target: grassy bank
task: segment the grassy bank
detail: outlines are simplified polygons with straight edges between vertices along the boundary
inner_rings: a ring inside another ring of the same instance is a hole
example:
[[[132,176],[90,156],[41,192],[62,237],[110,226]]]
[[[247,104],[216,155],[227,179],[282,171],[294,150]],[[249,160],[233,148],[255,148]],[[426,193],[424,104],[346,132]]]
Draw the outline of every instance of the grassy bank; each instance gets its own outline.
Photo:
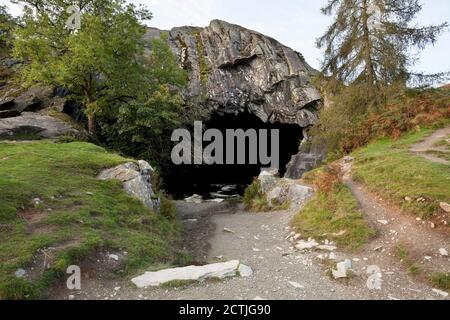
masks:
[[[174,256],[171,244],[177,235],[176,223],[168,217],[173,209],[168,201],[164,201],[164,214],[156,214],[147,208],[139,201],[127,195],[118,181],[99,181],[94,177],[104,168],[115,166],[128,160],[89,143],[75,143],[60,144],[47,141],[10,144],[0,142],[0,298],[5,299],[40,297],[55,278],[64,274],[68,265],[81,263],[84,257],[101,250],[120,250],[128,252],[117,272],[124,274],[141,267],[156,263],[169,261]],[[54,246],[51,268],[32,281],[27,278],[17,278],[14,273],[20,268],[27,270],[32,266],[38,250]]]
[[[383,139],[373,143],[355,152],[354,178],[362,182],[375,192],[388,198],[394,203],[400,206],[406,211],[423,218],[429,218],[439,212],[439,203],[443,201],[450,202],[450,169],[448,165],[435,163],[413,154],[409,150],[411,145],[422,140],[434,130],[431,129],[424,129],[408,134],[398,140],[388,139]]]
[[[317,240],[332,240],[341,248],[349,250],[356,250],[368,241],[375,235],[375,231],[369,227],[358,207],[358,203],[356,199],[348,188],[340,182],[338,168],[331,166],[314,171],[305,178],[316,187],[316,193],[313,197],[299,213],[295,217],[292,224],[296,231],[304,237],[311,237]]]

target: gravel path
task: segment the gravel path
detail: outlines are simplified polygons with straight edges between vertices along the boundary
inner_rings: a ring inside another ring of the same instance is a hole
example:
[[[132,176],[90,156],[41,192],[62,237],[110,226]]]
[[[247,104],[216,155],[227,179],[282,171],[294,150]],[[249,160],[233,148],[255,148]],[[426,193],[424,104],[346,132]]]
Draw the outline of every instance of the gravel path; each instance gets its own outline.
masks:
[[[293,250],[290,242],[286,238],[290,234],[289,223],[297,210],[254,214],[243,211],[241,205],[225,211],[223,204],[192,204],[178,203],[178,208],[185,208],[190,219],[195,219],[192,212],[200,212],[199,218],[209,218],[204,214],[208,210],[212,225],[210,244],[207,255],[207,261],[214,262],[222,260],[237,259],[254,269],[254,275],[249,278],[237,278],[216,282],[201,283],[179,288],[158,288],[136,289],[129,280],[96,280],[84,281],[82,290],[72,297],[76,299],[136,299],[140,300],[217,299],[246,300],[258,298],[266,299],[301,300],[329,299],[334,300],[359,299],[435,299],[440,298],[427,286],[413,281],[402,268],[400,263],[387,255],[372,250],[379,242],[371,243],[363,252],[353,255],[337,252],[338,261],[348,258],[357,259],[353,263],[355,277],[338,281],[331,279],[327,274],[323,262],[317,258],[320,252],[301,253]],[[367,265],[379,265],[384,276],[382,290],[369,290],[366,283],[368,278],[366,271]],[[55,298],[66,299],[72,294],[63,289]],[[298,283],[300,288],[295,288],[290,282]],[[224,228],[231,230],[235,233],[224,232]]]
[[[207,282],[176,288],[158,288],[136,289],[129,279],[116,280],[105,277],[92,276],[82,281],[82,290],[74,293],[61,287],[54,290],[51,299],[117,299],[157,300],[166,299],[221,299],[240,300],[261,299],[304,300],[326,299],[333,300],[360,299],[449,299],[435,291],[426,283],[426,274],[432,271],[450,271],[450,259],[440,253],[440,248],[450,251],[449,228],[434,229],[432,224],[404,214],[397,208],[391,206],[383,199],[371,193],[363,186],[352,180],[351,173],[352,164],[343,162],[344,181],[357,199],[368,222],[377,232],[377,237],[367,244],[358,253],[335,252],[336,261],[329,260],[324,252],[297,252],[288,240],[291,230],[289,226],[291,219],[300,209],[268,213],[249,213],[238,203],[193,203],[177,202],[177,209],[185,227],[184,238],[184,249],[190,252],[197,263],[210,263],[237,259],[254,269],[254,275],[249,278],[235,278],[217,282]],[[436,142],[450,135],[450,127],[436,132],[423,141],[411,147],[411,151],[433,161],[444,163],[449,162],[426,154]],[[353,277],[338,281],[327,275],[329,264],[351,258]],[[409,252],[411,260],[423,271],[421,276],[411,276],[395,252],[399,245]],[[374,267],[380,271],[382,281],[380,290],[370,290],[366,284],[370,276],[367,272]]]
[[[449,127],[438,130],[431,135],[422,141],[418,143],[413,145],[410,149],[411,152],[419,155],[426,159],[437,163],[446,164],[450,164],[450,161],[440,158],[426,152],[433,151],[446,151],[445,149],[439,148],[434,146],[437,142],[445,138],[450,136],[450,127]]]

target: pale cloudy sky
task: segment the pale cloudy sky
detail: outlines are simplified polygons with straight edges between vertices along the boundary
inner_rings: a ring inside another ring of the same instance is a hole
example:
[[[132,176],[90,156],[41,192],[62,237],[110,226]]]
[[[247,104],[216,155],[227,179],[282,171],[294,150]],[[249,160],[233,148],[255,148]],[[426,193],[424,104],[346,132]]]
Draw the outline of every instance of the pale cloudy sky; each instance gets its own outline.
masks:
[[[321,52],[315,48],[315,39],[324,32],[330,21],[328,17],[322,15],[319,10],[329,0],[131,0],[132,2],[146,4],[154,14],[154,19],[148,22],[149,26],[165,29],[183,25],[206,26],[212,19],[220,19],[244,26],[270,36],[278,40],[282,43],[302,53],[313,67],[318,68],[320,64]],[[428,73],[433,73],[443,71],[450,71],[450,31],[441,37],[436,45],[428,48],[421,54],[419,63],[414,67],[418,71],[424,71]],[[417,24],[436,24],[446,21],[450,21],[450,0],[422,0],[423,10],[417,20]],[[0,0],[1,4],[5,3],[15,15],[20,12],[20,8],[10,4],[8,0]]]

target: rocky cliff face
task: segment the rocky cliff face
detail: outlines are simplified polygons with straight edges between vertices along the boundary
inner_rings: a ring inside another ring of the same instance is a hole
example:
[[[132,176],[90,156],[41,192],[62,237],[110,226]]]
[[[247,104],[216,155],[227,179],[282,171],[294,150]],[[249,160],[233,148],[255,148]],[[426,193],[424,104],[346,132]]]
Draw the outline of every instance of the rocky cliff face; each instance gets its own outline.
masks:
[[[186,94],[191,99],[202,104],[212,112],[225,113],[238,113],[246,110],[256,115],[264,122],[275,122],[297,124],[303,128],[308,128],[318,120],[317,111],[321,104],[321,97],[319,92],[311,83],[311,79],[317,72],[307,64],[301,54],[283,45],[271,38],[245,28],[222,21],[214,20],[206,28],[188,27],[175,28],[170,31],[162,31],[155,29],[149,29],[147,35],[148,44],[152,38],[157,37],[164,33],[168,35],[169,43],[183,68],[189,71],[190,83]],[[298,170],[290,170],[292,178],[297,178],[302,172]]]

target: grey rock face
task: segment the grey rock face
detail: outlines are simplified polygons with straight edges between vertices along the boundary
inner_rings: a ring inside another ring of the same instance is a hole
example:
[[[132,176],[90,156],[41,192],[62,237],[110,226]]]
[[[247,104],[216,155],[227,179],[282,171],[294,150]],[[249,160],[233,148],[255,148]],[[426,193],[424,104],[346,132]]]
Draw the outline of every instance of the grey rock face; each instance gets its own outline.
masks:
[[[321,99],[319,91],[310,83],[311,76],[317,72],[308,65],[300,54],[271,38],[251,30],[219,20],[213,20],[207,28],[183,27],[175,28],[168,32],[168,40],[183,67],[189,71],[190,83],[187,95],[192,98],[202,100],[206,107],[217,112],[236,113],[247,110],[253,113],[266,122],[277,122],[299,124],[302,128],[314,124],[317,119],[316,106]],[[159,36],[161,32],[155,29],[149,29],[146,37],[147,41]]]
[[[4,118],[15,117],[19,115],[23,112],[34,112],[39,111],[52,105],[54,95],[54,91],[52,87],[44,86],[46,87],[33,87],[22,93],[16,97],[12,98],[7,96],[0,98],[0,118]]]
[[[0,139],[15,139],[15,137],[31,137],[28,139],[39,138],[55,138],[63,135],[78,134],[78,131],[62,121],[49,116],[36,113],[25,112],[18,116],[4,119],[0,119]]]
[[[214,20],[206,28],[188,27],[181,27],[166,31],[149,28],[145,38],[150,48],[152,39],[164,33],[168,34],[168,41],[183,68],[189,71],[189,86],[185,95],[190,100],[205,107],[210,112],[235,114],[247,111],[257,115],[263,122],[297,124],[302,128],[308,128],[318,121],[318,109],[321,105],[321,95],[311,82],[312,76],[318,72],[310,67],[300,54],[271,38],[251,30],[219,20]],[[289,178],[299,178],[304,171],[294,169],[302,165],[302,157],[292,162]]]
[[[153,169],[147,162],[140,160],[137,165],[134,163],[126,163],[113,168],[102,171],[97,178],[100,180],[119,180],[123,185],[124,189],[127,193],[140,200],[149,208],[158,210],[158,205],[159,201],[153,201],[154,194],[150,180]]]
[[[277,182],[275,187],[266,193],[266,196],[268,203],[283,203],[288,202],[292,206],[296,206],[296,207],[305,203],[310,199],[313,194],[313,190],[309,187],[297,183],[293,180],[287,179],[282,179]]]

